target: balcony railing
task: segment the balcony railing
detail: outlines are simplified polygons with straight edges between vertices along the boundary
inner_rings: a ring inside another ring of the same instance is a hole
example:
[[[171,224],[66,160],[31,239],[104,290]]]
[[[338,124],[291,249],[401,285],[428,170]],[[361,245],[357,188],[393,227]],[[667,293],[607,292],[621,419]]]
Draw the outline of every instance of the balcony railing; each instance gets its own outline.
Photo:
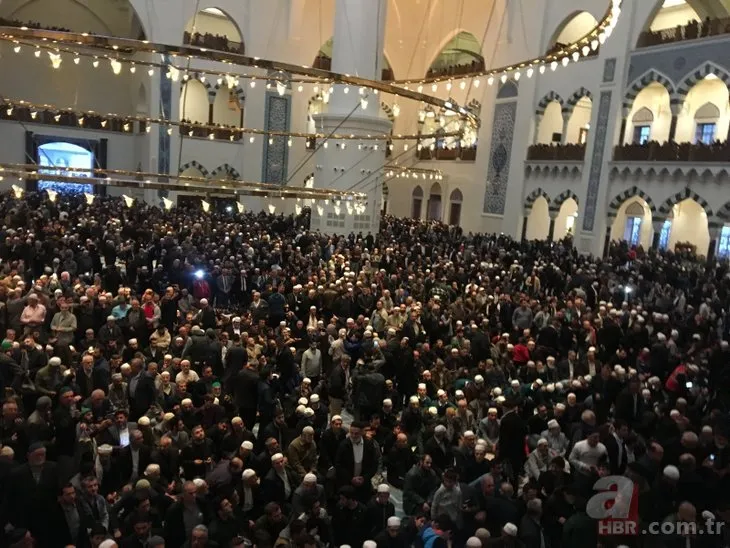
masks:
[[[712,19],[708,18],[701,22],[694,20],[685,25],[679,25],[673,28],[665,29],[658,31],[646,31],[641,33],[636,47],[641,48],[682,41],[693,40],[704,37],[721,35],[730,33],[730,18],[722,18]]]
[[[331,71],[332,63],[332,59],[325,55],[318,55],[315,59],[313,64],[313,68],[318,69],[324,70]],[[391,81],[395,80],[393,70],[387,67],[382,69],[381,76],[381,80],[386,81]]]
[[[417,152],[418,159],[423,161],[440,160],[455,160],[468,161],[472,162],[476,160],[477,148],[475,145],[474,147],[441,148],[436,147],[434,150],[426,147]]]
[[[568,46],[567,44],[555,43],[552,47],[547,50],[546,55],[555,54],[565,50]],[[591,49],[585,57],[594,57],[599,55],[600,51],[600,45],[595,49]]]
[[[239,141],[242,139],[242,133],[235,131],[235,126],[220,126],[212,130],[207,127],[203,127],[188,120],[183,120],[179,127],[180,135],[182,136],[211,139],[211,133],[213,136],[212,140]]]
[[[730,157],[730,142],[717,142],[709,145],[702,143],[650,142],[643,144],[628,144],[616,146],[614,150],[614,161],[663,162],[727,162]]]
[[[483,59],[476,59],[468,64],[452,65],[436,69],[429,69],[426,76],[428,78],[433,78],[447,76],[453,76],[458,77],[459,75],[472,73],[485,70],[485,63]]]
[[[209,33],[196,33],[192,34],[184,31],[183,43],[189,45],[226,52],[241,54],[245,54],[245,49],[244,44],[230,40],[226,36],[220,35],[216,35]]]
[[[584,161],[586,144],[535,144],[528,147],[527,158],[528,161]]]

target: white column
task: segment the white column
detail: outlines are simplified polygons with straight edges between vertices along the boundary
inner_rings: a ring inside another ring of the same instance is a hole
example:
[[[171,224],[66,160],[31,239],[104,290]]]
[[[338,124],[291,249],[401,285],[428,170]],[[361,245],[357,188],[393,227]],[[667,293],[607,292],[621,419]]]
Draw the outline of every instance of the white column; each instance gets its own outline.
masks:
[[[326,148],[320,139],[315,157],[315,187],[367,193],[367,208],[356,221],[357,212],[349,213],[345,203],[339,204],[339,215],[333,203],[325,204],[321,200],[315,204],[324,208],[323,215],[319,216],[316,205],[312,210],[313,227],[330,233],[368,232],[377,233],[379,226],[381,197],[386,141],[331,140],[326,140]],[[333,60],[332,71],[370,79],[380,79],[381,72],[387,0],[336,0]],[[327,134],[388,135],[392,125],[388,119],[379,115],[380,95],[368,89],[361,96],[359,87],[339,85],[333,87],[326,112],[315,118],[317,129]],[[333,227],[331,217],[333,213],[344,217],[344,224],[338,219]]]

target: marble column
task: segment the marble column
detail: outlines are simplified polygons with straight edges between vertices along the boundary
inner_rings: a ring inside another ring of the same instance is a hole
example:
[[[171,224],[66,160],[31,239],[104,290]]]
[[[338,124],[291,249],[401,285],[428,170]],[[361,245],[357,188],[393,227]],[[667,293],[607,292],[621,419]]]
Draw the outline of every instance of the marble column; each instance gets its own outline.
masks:
[[[313,226],[327,232],[342,234],[353,232],[376,233],[379,228],[383,173],[381,168],[386,164],[386,141],[329,140],[319,139],[317,145],[314,164],[319,167],[315,179],[315,187],[367,193],[367,209],[361,213],[350,213],[345,204],[319,204],[323,207],[322,216],[315,207],[312,214]],[[372,79],[380,79],[382,73],[384,36],[387,7],[387,0],[336,0],[332,64],[332,71]],[[389,120],[380,116],[380,97],[374,91],[345,85],[336,85],[332,87],[326,112],[315,117],[316,124],[325,134],[388,135],[393,125]]]

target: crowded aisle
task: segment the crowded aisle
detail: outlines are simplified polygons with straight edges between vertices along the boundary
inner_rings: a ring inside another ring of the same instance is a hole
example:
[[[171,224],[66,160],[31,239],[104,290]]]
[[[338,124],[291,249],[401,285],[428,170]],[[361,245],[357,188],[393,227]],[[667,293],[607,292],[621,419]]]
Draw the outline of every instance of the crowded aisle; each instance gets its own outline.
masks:
[[[384,216],[380,232],[336,237],[309,231],[307,213],[295,216],[155,208],[114,198],[83,198],[27,193],[21,201],[5,195],[0,202],[0,389],[0,475],[2,547],[307,547],[395,548],[411,546],[575,548],[591,546],[724,547],[730,536],[711,527],[730,518],[728,424],[730,388],[727,311],[730,283],[728,264],[614,244],[603,259],[577,254],[569,238],[557,243],[516,241],[503,235],[471,234],[440,223]],[[691,530],[657,536],[598,537],[598,522],[586,513],[597,479],[625,475],[636,488],[639,524],[693,523]]]

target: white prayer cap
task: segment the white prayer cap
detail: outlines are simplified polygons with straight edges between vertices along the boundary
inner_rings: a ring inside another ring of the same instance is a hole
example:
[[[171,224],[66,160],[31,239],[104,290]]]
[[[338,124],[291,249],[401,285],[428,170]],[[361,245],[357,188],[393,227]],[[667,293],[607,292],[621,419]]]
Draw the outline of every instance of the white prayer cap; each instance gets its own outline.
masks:
[[[252,469],[245,469],[242,474],[242,478],[245,480],[250,479],[250,478],[255,476],[256,472]]]
[[[243,422],[242,418],[237,416],[231,419],[231,424],[242,424]]]
[[[681,416],[681,415],[680,411],[676,409],[672,409],[669,414],[671,418],[676,418]]]
[[[438,415],[438,409],[435,407],[432,406],[428,408],[429,415],[436,416]]]
[[[113,447],[111,445],[107,444],[102,444],[104,445],[99,446],[97,450],[98,454],[101,455],[107,455],[105,456],[111,455],[113,451]]]
[[[308,473],[304,476],[303,481],[305,483],[316,483],[317,481],[316,475],[311,473]]]
[[[480,383],[484,382],[484,379],[482,375],[477,375],[474,377],[474,381],[477,383]]]
[[[205,486],[206,483],[204,479],[200,478],[194,478],[193,481],[194,485],[198,488]]]
[[[303,397],[298,400],[298,405],[300,405],[306,406],[308,403],[308,399],[305,397]]]
[[[518,380],[513,380],[512,382],[511,380],[511,385],[514,389],[514,387],[519,387],[520,385],[520,381]]]
[[[138,419],[137,424],[140,426],[148,426],[150,425],[150,421],[149,417],[145,416],[143,416]]]
[[[677,467],[673,465],[669,465],[664,468],[663,473],[664,477],[677,481],[680,477],[680,473]]]
[[[421,390],[426,390],[426,384],[422,383],[419,383],[418,385],[418,389]]]
[[[538,386],[543,386],[544,382],[542,379],[539,378],[535,381]]]
[[[304,411],[304,416],[306,417],[310,417],[314,415],[315,414],[314,410],[309,407],[306,407]]]
[[[390,493],[390,489],[388,485],[384,483],[378,485],[377,490],[378,493]]]
[[[496,401],[499,404],[505,403],[506,399],[505,397],[500,395],[496,399]]]
[[[342,420],[342,417],[339,415],[335,415],[331,417],[331,422],[337,421],[338,420]]]
[[[437,392],[437,396],[447,395],[446,394],[446,393],[443,389],[439,389]]]
[[[593,346],[592,346],[588,348],[588,352],[596,353],[594,352],[596,352],[596,348]]]
[[[284,458],[284,455],[281,453],[275,453],[271,458],[271,462],[273,463],[280,460]]]
[[[497,414],[498,412],[497,408],[491,407],[489,408],[488,409],[488,414]]]
[[[475,437],[474,431],[468,430],[463,433],[464,438],[471,438]]]
[[[371,540],[368,540],[363,543],[362,548],[377,548],[377,544],[376,542]]]
[[[246,440],[241,444],[241,448],[245,449],[246,450],[252,451],[254,447],[252,442],[248,440]]]
[[[512,523],[507,523],[503,528],[503,532],[508,535],[511,536],[516,537],[518,532],[518,530],[517,526]]]
[[[435,427],[434,432],[439,433],[444,432],[444,434],[447,430],[445,426],[440,424]]]
[[[497,387],[495,388],[494,388],[492,392],[494,396],[498,396],[502,395],[502,391],[501,388]]]
[[[547,439],[543,438],[540,438],[537,443],[538,446],[543,445],[547,445],[548,443]]]
[[[183,406],[192,405],[192,401],[190,398],[186,398],[181,401],[181,405]]]
[[[310,403],[318,403],[320,400],[320,398],[318,394],[312,394],[309,399]]]
[[[383,406],[388,407],[392,406],[393,404],[391,399],[387,398],[383,400]]]
[[[709,433],[709,434],[713,433],[713,429],[712,426],[708,425],[706,425],[702,427],[702,433]]]
[[[387,527],[399,527],[401,524],[401,519],[396,516],[392,516],[388,518],[387,523]]]
[[[469,548],[482,548],[482,543],[480,539],[474,536],[468,539],[466,543],[466,547]]]
[[[296,407],[295,412],[297,414],[303,414],[306,408],[305,405],[301,405],[301,404]]]
[[[419,401],[418,397],[416,396],[412,396],[409,398],[409,402],[412,403],[418,403]]]
[[[464,392],[461,390],[456,390],[455,393],[455,397],[458,399],[464,397]]]
[[[311,379],[310,379],[307,377],[306,377],[302,380],[302,384],[311,384]]]
[[[559,424],[557,420],[553,419],[552,419],[547,423],[548,429],[555,428],[559,428]]]

